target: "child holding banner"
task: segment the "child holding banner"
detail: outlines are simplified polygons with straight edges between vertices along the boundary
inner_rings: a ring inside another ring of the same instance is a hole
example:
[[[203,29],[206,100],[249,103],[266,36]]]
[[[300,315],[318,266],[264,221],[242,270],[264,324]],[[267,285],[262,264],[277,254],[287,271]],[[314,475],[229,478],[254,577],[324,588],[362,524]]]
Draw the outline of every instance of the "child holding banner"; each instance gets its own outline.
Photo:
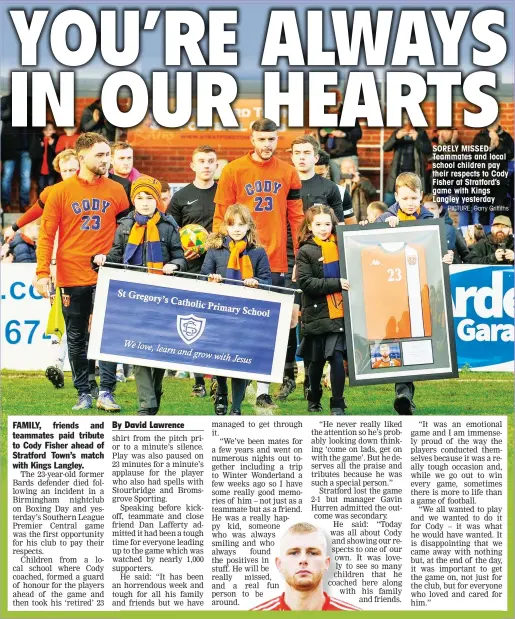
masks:
[[[258,245],[256,226],[247,208],[240,204],[233,204],[225,210],[224,219],[218,232],[209,236],[207,244],[208,250],[201,270],[202,274],[209,276],[209,281],[221,283],[223,278],[234,280],[226,283],[238,285],[238,281],[246,286],[257,288],[259,284],[272,285],[272,278],[269,261],[265,249]],[[244,398],[247,380],[232,377],[232,402],[231,415],[241,415],[241,405]],[[217,396],[215,400],[214,409],[216,415],[226,415],[228,407],[228,399],[227,378],[219,376]]]
[[[101,254],[94,256],[93,262],[101,267],[106,261],[136,266],[147,266],[150,272],[161,272],[167,276],[178,270],[188,270],[180,240],[178,226],[172,217],[162,212],[161,191],[161,183],[150,176],[140,176],[131,184],[131,200],[136,210],[120,220],[112,249],[107,256]],[[160,368],[152,368],[134,365],[134,370],[139,402],[138,415],[156,415],[159,409],[162,393],[162,382],[165,370]]]
[[[325,205],[317,205],[308,209],[299,234],[299,249],[296,259],[296,282],[303,291],[302,304],[302,331],[304,338],[299,349],[298,353],[309,365],[308,411],[318,413],[323,411],[320,401],[322,394],[320,384],[325,363],[329,361],[331,369],[331,384],[332,396],[330,400],[331,415],[343,415],[346,405],[343,395],[345,378],[344,363],[345,344],[344,331],[342,290],[349,290],[349,282],[340,276],[338,249],[335,235],[338,222],[332,209]]]

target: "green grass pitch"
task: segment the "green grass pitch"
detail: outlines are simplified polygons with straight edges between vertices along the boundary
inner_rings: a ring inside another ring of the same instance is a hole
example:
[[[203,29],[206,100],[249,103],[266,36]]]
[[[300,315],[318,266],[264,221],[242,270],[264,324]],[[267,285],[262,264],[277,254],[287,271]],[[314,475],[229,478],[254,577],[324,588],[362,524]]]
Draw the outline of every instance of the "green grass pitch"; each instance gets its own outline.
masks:
[[[416,415],[503,415],[513,413],[513,375],[509,373],[479,373],[467,371],[461,373],[459,379],[416,382]],[[55,389],[41,372],[2,371],[2,415],[73,415],[71,408],[76,401],[77,395],[73,387],[70,373],[66,373],[64,389]],[[164,377],[164,394],[159,415],[213,415],[213,402],[207,397],[202,399],[191,396],[193,380]],[[392,406],[394,394],[393,385],[373,385],[358,387],[346,387],[345,394],[348,406],[346,413],[350,415],[395,415]],[[138,407],[135,381],[128,381],[117,386],[116,398],[122,409],[122,415],[135,415]],[[287,401],[279,403],[279,407],[270,413],[274,415],[307,415],[302,384],[298,384],[295,392],[291,394]],[[255,415],[254,398],[247,397],[242,408],[242,415]],[[323,398],[324,414],[329,415],[329,391],[325,389]],[[272,385],[271,394],[277,393],[279,385]],[[105,414],[95,408],[87,414]],[[209,391],[209,379],[205,384]]]

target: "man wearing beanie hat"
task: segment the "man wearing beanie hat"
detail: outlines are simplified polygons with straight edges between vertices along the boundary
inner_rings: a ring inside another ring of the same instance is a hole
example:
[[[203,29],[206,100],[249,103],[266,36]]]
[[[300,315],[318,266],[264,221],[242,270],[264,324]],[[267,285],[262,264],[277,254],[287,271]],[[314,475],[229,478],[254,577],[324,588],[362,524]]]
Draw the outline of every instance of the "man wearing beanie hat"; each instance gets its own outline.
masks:
[[[107,262],[146,267],[151,272],[169,275],[178,270],[186,270],[187,266],[180,240],[178,225],[172,217],[162,212],[164,206],[161,199],[161,182],[149,176],[141,176],[132,183],[130,196],[136,210],[120,220],[113,246],[107,255],[99,253],[93,257],[93,262],[100,266]],[[138,415],[155,415],[159,409],[162,393],[162,382],[165,369],[134,366],[134,372],[138,394],[139,404]]]
[[[488,236],[471,247],[468,262],[474,264],[487,264],[491,265],[500,264],[513,264],[514,260],[514,245],[512,224],[508,216],[499,215],[494,218],[491,228],[491,232]]]
[[[98,273],[92,269],[91,254],[107,252],[114,237],[117,216],[129,209],[129,202],[122,186],[105,176],[110,156],[110,148],[106,138],[96,133],[84,133],[77,139],[76,150],[80,166],[78,174],[57,185],[50,194],[46,203],[42,219],[37,250],[36,289],[44,297],[49,297],[50,267],[55,237],[59,231],[59,243],[57,254],[56,285],[60,287],[69,348],[69,356],[74,385],[80,397],[72,410],[85,410],[93,407],[89,379],[87,352],[89,322],[94,300]],[[97,408],[116,413],[120,408],[113,398],[112,392],[116,384],[116,363],[100,361],[100,395],[97,401]]]

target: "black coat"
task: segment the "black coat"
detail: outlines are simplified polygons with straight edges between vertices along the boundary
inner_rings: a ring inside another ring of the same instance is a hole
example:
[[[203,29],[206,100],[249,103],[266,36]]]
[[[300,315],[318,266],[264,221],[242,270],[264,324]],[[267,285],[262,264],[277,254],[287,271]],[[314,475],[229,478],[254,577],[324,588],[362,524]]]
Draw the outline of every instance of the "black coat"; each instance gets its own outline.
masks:
[[[223,235],[218,233],[210,235],[207,244],[208,249],[201,270],[201,274],[205,275],[216,274],[226,277],[228,260],[230,256],[230,251]],[[253,269],[254,277],[260,284],[267,285],[272,285],[272,278],[269,261],[265,249],[262,247],[249,246],[247,250]]]
[[[163,264],[174,264],[178,266],[180,271],[187,271],[187,265],[181,243],[177,224],[173,218],[169,215],[161,214],[161,219],[157,225],[160,236],[163,259]],[[130,232],[135,223],[134,211],[127,216],[121,219],[117,228],[113,245],[107,257],[107,262],[123,263],[123,258],[128,241]],[[146,265],[146,244],[143,251],[143,264]]]
[[[127,179],[114,174],[115,173],[109,173],[108,178],[122,185],[124,189],[128,199],[130,206],[127,212],[123,212],[123,216],[127,215],[130,212],[134,211],[134,206],[131,199],[131,187],[132,183]]]
[[[331,319],[329,315],[329,308],[326,295],[342,291],[340,278],[324,278],[322,256],[322,249],[312,240],[308,240],[299,250],[296,257],[297,270],[296,275],[298,287],[303,290],[302,301],[302,315],[301,319],[302,331],[303,335],[318,335],[343,332],[344,328],[343,318]]]
[[[338,127],[338,129],[345,133],[345,137],[333,138],[329,139],[329,136],[321,137],[320,135],[320,142],[321,146],[330,156],[330,158],[335,158],[355,156],[357,155],[357,143],[362,137],[362,130],[358,121],[356,120],[354,127]],[[341,104],[336,116],[340,117],[343,105]]]
[[[37,262],[36,253],[36,245],[27,243],[18,232],[9,244],[9,248],[14,257],[13,259],[13,263],[33,263]]]
[[[400,172],[400,168],[404,149],[412,145],[414,146],[414,172],[421,178],[422,186],[422,191],[426,193],[425,182],[425,176],[426,158],[432,154],[432,146],[425,129],[417,129],[417,137],[414,143],[410,138],[406,139],[404,138],[398,139],[396,135],[400,129],[395,129],[387,141],[383,144],[383,152],[393,151],[394,155],[386,182],[385,192],[392,193],[395,191],[395,181]]]
[[[83,110],[80,123],[79,131],[80,133],[87,132],[94,132],[104,136],[109,141],[115,141],[116,129],[112,124],[108,122],[103,113],[103,112],[99,98]],[[98,122],[95,122],[93,116],[93,112],[99,109],[100,115]]]
[[[460,228],[456,228],[456,242],[455,247],[454,258],[453,262],[459,264],[468,263],[469,261],[470,251],[468,247],[462,232]]]
[[[29,152],[32,160],[32,173],[34,178],[38,179],[41,172],[41,167],[43,163],[44,151],[44,137],[41,132],[36,141],[32,145]],[[48,175],[55,178],[57,175],[53,167],[53,161],[56,155],[55,151],[57,143],[58,137],[56,133],[53,133],[51,137],[54,139],[53,144],[48,143],[47,148],[46,161],[48,168]]]
[[[491,234],[490,234],[485,238],[470,247],[470,253],[468,259],[468,263],[473,264],[485,264],[490,265],[509,264],[513,264],[513,261],[509,261],[504,258],[501,262],[497,261],[495,254],[496,250],[499,249],[499,245],[495,243]],[[514,250],[514,239],[512,234],[506,240],[506,249]]]

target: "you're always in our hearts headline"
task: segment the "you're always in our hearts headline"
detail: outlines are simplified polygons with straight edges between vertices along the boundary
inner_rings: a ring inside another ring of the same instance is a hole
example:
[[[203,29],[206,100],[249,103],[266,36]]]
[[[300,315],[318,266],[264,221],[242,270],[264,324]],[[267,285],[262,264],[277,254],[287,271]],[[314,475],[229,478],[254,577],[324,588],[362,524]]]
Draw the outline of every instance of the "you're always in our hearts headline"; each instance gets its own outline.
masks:
[[[449,15],[445,9],[429,10],[307,10],[300,21],[296,9],[277,9],[270,11],[263,39],[256,36],[256,58],[261,59],[264,116],[279,122],[282,107],[286,108],[289,127],[352,127],[358,118],[366,120],[369,127],[400,126],[404,109],[415,127],[429,126],[420,106],[431,86],[436,92],[436,126],[452,127],[452,88],[460,88],[464,98],[476,107],[475,111],[464,110],[464,125],[480,129],[495,121],[499,106],[491,91],[497,87],[495,67],[503,61],[508,51],[504,11],[499,9],[472,10],[460,9]],[[235,9],[212,9],[204,15],[192,10],[101,9],[94,19],[88,12],[71,8],[52,15],[48,9],[35,9],[30,16],[24,9],[10,9],[7,23],[14,29],[19,45],[20,67],[11,71],[11,92],[18,103],[13,110],[13,126],[26,126],[29,113],[34,126],[44,126],[48,101],[58,127],[74,125],[75,84],[81,73],[77,70],[99,55],[113,69],[102,83],[101,98],[104,115],[116,127],[134,127],[143,121],[150,109],[156,124],[168,128],[184,127],[194,116],[198,127],[212,127],[215,113],[223,128],[238,128],[238,119],[232,105],[238,97],[238,81],[229,71],[240,62],[237,42],[239,11]],[[153,51],[157,45],[163,70],[156,70],[145,76],[127,69],[139,59],[142,37],[152,35],[155,28],[164,30],[164,37],[153,37]],[[55,82],[51,72],[38,70],[40,42],[46,37],[54,58],[62,67]],[[381,109],[375,70],[388,66],[385,76],[386,114]],[[341,82],[340,70],[346,70],[343,106],[339,115],[328,110],[336,105],[335,89]],[[127,111],[118,108],[118,94],[122,87],[131,90],[131,108]],[[459,68],[462,54],[472,61],[473,69],[466,74]],[[69,47],[69,31],[76,34],[77,44]],[[31,100],[32,110],[22,103]],[[201,70],[211,66],[222,70]]]

